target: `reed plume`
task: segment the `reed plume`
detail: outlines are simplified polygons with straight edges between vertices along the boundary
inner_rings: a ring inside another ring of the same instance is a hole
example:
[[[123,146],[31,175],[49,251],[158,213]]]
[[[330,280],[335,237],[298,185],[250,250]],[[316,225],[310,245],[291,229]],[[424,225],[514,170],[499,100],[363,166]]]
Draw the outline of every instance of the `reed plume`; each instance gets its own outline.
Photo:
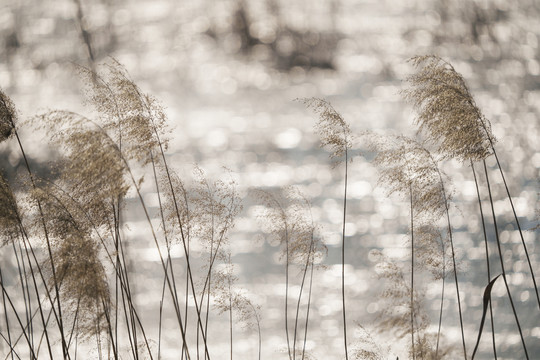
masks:
[[[16,118],[16,110],[15,106],[9,97],[0,89],[0,142],[2,142],[9,138],[12,134],[13,130],[15,126],[14,121]]]
[[[359,336],[356,344],[353,350],[353,358],[357,360],[383,360],[387,359],[387,355],[390,349],[383,349],[381,345],[365,327],[358,325],[359,332]]]
[[[394,261],[386,256],[380,250],[373,250],[370,255],[375,259],[376,265],[375,269],[379,278],[385,280],[385,286],[381,296],[384,301],[383,309],[379,317],[380,321],[378,326],[383,331],[392,331],[398,338],[402,338],[411,333],[411,315],[414,322],[414,330],[417,335],[416,340],[426,329],[429,323],[429,320],[424,310],[422,302],[422,294],[417,290],[412,289],[409,282],[406,278],[402,268]],[[412,356],[415,349],[416,342],[409,347]]]
[[[395,194],[408,199],[412,191],[413,200],[412,204],[415,220],[422,223],[432,222],[441,218],[445,213],[445,203],[451,200],[451,194],[442,192],[442,182],[449,182],[447,176],[441,172],[437,165],[437,161],[426,147],[421,143],[405,136],[382,136],[371,133],[364,133],[370,150],[376,153],[374,161],[379,173],[378,183],[384,187],[388,196]]]
[[[230,347],[230,357],[233,358],[233,317],[247,330],[254,330],[256,328],[258,335],[258,357],[261,358],[261,324],[260,307],[252,302],[242,289],[239,289],[236,285],[238,278],[235,274],[234,266],[231,262],[230,252],[228,253],[226,262],[214,270],[214,286],[212,290],[212,294],[214,298],[214,307],[218,310],[218,314],[229,313]]]
[[[78,194],[105,194],[89,200],[90,205],[105,203],[109,210],[101,212],[107,216],[95,222],[99,226],[105,222],[111,235],[116,257],[114,265],[117,271],[116,290],[120,286],[130,341],[134,357],[138,356],[137,327],[145,335],[131,300],[129,280],[120,232],[123,198],[130,182],[136,191],[150,226],[156,245],[158,241],[147,210],[140,192],[142,177],[136,179],[129,163],[134,162],[145,165],[153,162],[153,153],[167,147],[164,132],[165,115],[162,108],[155,99],[142,93],[130,78],[125,70],[120,64],[113,60],[111,64],[103,65],[99,74],[85,68],[80,68],[81,75],[86,81],[88,102],[93,105],[100,115],[99,123],[74,113],[66,111],[51,111],[39,117],[48,126],[56,131],[51,137],[67,148],[74,148],[77,152],[81,151],[83,156],[73,159],[72,170],[83,175],[82,184],[74,184],[83,191]],[[98,168],[107,176],[116,176],[111,183],[91,183],[92,178],[87,176]],[[162,264],[166,274],[167,268],[162,257]],[[171,294],[173,294],[172,285],[168,282]],[[146,348],[151,352],[145,337]],[[101,158],[94,155],[105,154]]]
[[[320,117],[315,125],[315,129],[320,138],[321,146],[327,148],[331,151],[330,157],[334,162],[334,167],[343,162],[346,163],[352,159],[348,158],[348,153],[352,146],[354,138],[351,132],[349,124],[343,118],[333,107],[327,100],[315,98],[298,99],[308,108],[314,111]]]
[[[5,245],[10,242],[19,235],[20,228],[19,227],[19,219],[20,221],[19,210],[16,200],[10,185],[2,174],[0,172],[0,236],[1,240],[0,245]]]
[[[437,56],[429,55],[412,57],[409,62],[420,71],[408,77],[409,88],[403,91],[404,98],[413,105],[417,112],[415,123],[419,126],[419,130],[428,142],[436,145],[438,153],[447,158],[455,158],[461,161],[476,161],[486,159],[492,152],[492,148],[495,138],[491,132],[491,125],[478,108],[462,76],[456,72],[452,65]]]
[[[88,316],[88,311],[93,312],[97,308],[110,308],[110,296],[104,264],[100,255],[102,245],[97,237],[91,233],[95,230],[94,225],[76,208],[72,198],[67,199],[67,194],[57,187],[43,185],[37,188],[35,197],[39,198],[45,212],[47,225],[53,246],[53,255],[56,265],[56,274],[60,283],[60,289],[63,301],[68,302],[77,307],[78,319],[85,319],[92,322],[93,315]],[[93,321],[88,328],[92,331],[96,329]],[[51,277],[50,283],[54,280]],[[96,319],[103,317],[97,316]]]
[[[122,151],[126,159],[139,161],[146,165],[151,162],[151,152],[162,146],[166,150],[168,142],[166,121],[167,119],[162,105],[152,96],[143,92],[130,77],[125,68],[116,59],[111,59],[110,62],[100,66],[97,73],[84,67],[79,67],[79,72],[85,86],[85,94],[87,101],[100,115],[101,126],[111,137]]]

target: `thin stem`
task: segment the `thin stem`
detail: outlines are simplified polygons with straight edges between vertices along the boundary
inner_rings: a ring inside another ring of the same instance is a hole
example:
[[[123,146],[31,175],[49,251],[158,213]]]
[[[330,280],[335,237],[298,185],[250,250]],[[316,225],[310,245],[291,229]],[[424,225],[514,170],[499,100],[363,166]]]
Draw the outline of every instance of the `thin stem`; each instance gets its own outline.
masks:
[[[260,321],[258,313],[255,307],[249,299],[247,300],[248,304],[251,308],[255,317],[256,323],[257,323],[258,335],[258,360],[261,360],[261,347],[262,339],[260,325]]]
[[[74,316],[74,318],[71,329],[70,334],[67,345],[68,346],[68,350],[71,345],[71,343],[76,325],[78,321],[78,315],[80,307],[80,295],[77,300],[77,304],[76,309]]]
[[[110,360],[110,348],[112,347],[114,359],[118,359],[117,347],[113,333],[110,316],[110,311],[109,306],[106,305],[105,300],[102,296],[101,298],[102,306],[104,310],[105,318],[106,316],[108,334],[109,336],[108,357]],[[77,334],[78,336],[78,322],[77,324]],[[76,338],[76,347],[77,345],[77,337]]]
[[[233,311],[232,300],[231,283],[231,279],[229,274],[228,280],[229,300],[229,318],[230,338],[230,359],[233,360]],[[230,254],[229,256],[229,264],[230,262]]]
[[[63,327],[61,308],[61,303],[59,293],[58,283],[57,282],[55,266],[52,253],[52,250],[48,233],[48,230],[45,223],[45,218],[41,204],[38,198],[37,202],[41,221],[45,236],[49,258],[51,265],[51,269],[53,278],[56,297],[58,310],[58,318],[57,316],[58,325],[61,337],[63,355],[64,359],[69,359],[69,354],[67,348]],[[17,129],[13,126],[15,135],[29,175],[33,189],[37,189],[31,169],[23,146],[18,133]]]
[[[343,213],[342,241],[341,258],[342,265],[341,278],[342,305],[343,325],[344,341],[345,359],[348,360],[347,335],[346,313],[345,294],[345,240],[346,220],[347,198],[348,167],[348,152],[345,148],[345,161],[344,190]]]
[[[210,308],[210,304],[211,284],[212,279],[211,277],[213,265],[213,253],[215,225],[215,221],[214,214],[215,216],[214,205],[214,199],[212,198],[210,211],[211,215],[211,228],[209,260],[207,280],[208,287],[207,291],[208,295],[207,298],[206,305],[205,326],[204,331],[208,337],[208,328]],[[210,187],[207,181],[204,181],[209,195],[211,195]],[[201,299],[200,304],[204,303],[203,302],[204,296],[204,289],[201,295]],[[218,244],[218,248],[214,257],[217,256],[220,243],[221,243],[221,238]],[[232,327],[231,329],[231,348],[232,346]],[[232,356],[232,348],[231,350],[231,358]]]
[[[166,159],[162,143],[159,139],[159,136],[156,128],[154,126],[154,132],[157,138],[160,149],[160,153],[162,158],[167,177],[167,180],[170,187],[172,197],[176,215],[179,225],[183,248],[186,259],[187,273],[189,277],[190,283],[197,314],[197,321],[201,331],[204,343],[205,353],[210,359],[206,336],[203,330],[200,311],[201,311],[200,307],[197,301],[196,293],[192,274],[191,267],[187,245],[186,237],[183,230],[183,224],[178,206],[177,200],[169,168]],[[150,221],[144,202],[137,186],[135,186],[147,218]],[[162,264],[163,264],[163,260],[161,257],[161,253],[158,245],[158,252],[159,252]],[[186,348],[187,357],[189,360],[190,356]],[[134,184],[136,184],[133,175],[131,175]],[[183,339],[185,344],[185,334],[183,334]],[[153,229],[151,223],[150,226],[153,233]],[[156,239],[156,246],[158,244]]]
[[[51,309],[48,314],[47,317],[46,324],[40,337],[40,340],[38,344],[37,351],[36,355],[39,357],[39,351],[40,351],[43,340],[43,339],[46,334],[45,330],[49,323],[54,312],[51,310],[53,310],[52,306]]]
[[[158,243],[154,228],[151,222],[151,219],[146,206],[139,187],[135,178],[124,157],[122,158],[126,165],[126,167],[136,191],[147,221],[149,225],[160,259],[163,269],[166,275],[168,273],[166,265]],[[182,321],[180,313],[177,310],[178,322],[180,325],[182,336],[182,340],[186,343],[185,331],[182,325]],[[172,297],[175,302],[174,290],[168,275],[166,276],[167,284]],[[203,339],[205,343],[205,350],[208,354],[208,350],[204,333],[203,334]],[[202,324],[199,317],[199,325],[202,330]],[[195,303],[198,311],[197,301]],[[188,359],[190,358],[188,353]],[[193,289],[194,291],[194,284]],[[188,267],[189,270],[189,264]]]
[[[444,242],[443,244],[443,265],[442,282],[441,299],[441,303],[439,315],[439,319],[437,336],[436,351],[435,359],[438,360],[439,344],[441,331],[442,323],[443,312],[444,298],[445,288],[446,268],[444,251]]]
[[[294,356],[296,359],[296,346],[297,332],[300,307],[301,300],[308,268],[311,260],[311,256],[313,249],[313,244],[314,240],[312,234],[310,245],[310,247],[308,251],[308,255],[306,261],[303,271],[302,279],[298,298],[297,303],[295,319],[294,331],[293,336],[293,342]]]
[[[33,345],[33,324],[31,315],[32,311],[31,304],[31,300],[27,278],[26,269],[24,258],[21,246],[19,242],[19,250],[21,254],[21,261],[18,255],[16,246],[14,241],[12,241],[12,245],[17,264],[19,276],[21,283],[21,288],[25,305],[25,314],[26,318],[27,326],[29,330],[29,336]],[[22,272],[21,269],[21,262],[22,264]],[[24,271],[24,276],[22,275]]]
[[[30,340],[24,326],[12,301],[10,297],[5,288],[2,275],[2,271],[0,267],[0,285],[4,302],[7,299],[14,314],[23,332],[23,334],[29,346],[30,352],[32,359],[37,359],[36,355],[33,348]]]
[[[114,238],[115,252],[116,253],[115,260],[115,268],[116,272],[115,281],[115,317],[114,334],[114,338],[117,345],[119,344],[118,339],[118,321],[119,289],[120,291],[119,283],[120,277],[119,275],[120,257],[118,245],[119,245],[119,236],[114,235],[113,238]],[[119,360],[117,355],[115,352],[115,360]]]
[[[538,305],[540,310],[540,297],[532,265],[522,232],[522,230],[518,218],[506,180],[496,152],[492,143],[492,147],[493,153],[495,157],[505,188],[512,210],[519,232],[522,244],[526,255],[527,261],[533,282],[534,287]]]
[[[4,308],[4,314],[6,325],[7,333],[8,337],[7,342],[10,348],[14,348],[12,343],[10,327],[8,313],[6,303],[6,296],[4,292],[5,291],[2,291],[3,308]],[[4,287],[1,268],[0,269],[0,281],[2,288],[2,290],[5,288]],[[31,353],[32,351],[32,344],[33,343],[29,342],[29,349]],[[13,360],[13,351],[11,351],[11,356]],[[27,322],[28,324],[28,319]]]
[[[288,299],[289,277],[289,247],[288,230],[286,226],[285,232],[286,254],[286,264],[285,268],[286,284],[285,282],[286,287],[285,292],[285,330],[286,334],[288,351],[289,359],[292,359],[290,343],[289,337],[288,322]]]
[[[500,242],[496,218],[493,201],[487,168],[486,162],[487,161],[483,160],[484,169],[486,177],[486,179],[489,195],[492,214],[494,227],[495,227],[495,232],[497,245],[503,278],[512,309],[520,335],[523,347],[527,360],[529,360],[527,349],[518,317],[511,294],[506,277],[506,273],[503,258]]]
[[[456,286],[457,301],[458,305],[458,309],[460,321],[460,325],[462,338],[463,352],[465,360],[467,360],[467,356],[465,339],[461,303],[459,288],[459,284],[457,276],[457,267],[455,257],[455,253],[453,239],[452,231],[449,214],[448,204],[445,191],[444,186],[442,182],[442,177],[441,180],[441,184],[444,198],[448,229],[448,233],[449,235],[451,248],[454,278]]]
[[[162,291],[159,308],[159,314],[158,335],[158,360],[162,359],[161,358],[161,350],[162,330],[162,325],[163,307],[163,303],[164,299],[166,282],[164,278],[162,287]]]
[[[411,318],[411,347],[413,356],[413,360],[417,359],[416,358],[415,346],[414,335],[414,234],[413,199],[412,182],[410,185],[410,204],[411,232],[411,292],[410,296]]]
[[[486,228],[482,206],[481,198],[479,188],[478,182],[476,174],[472,160],[470,162],[474,178],[477,194],[479,207],[482,223],[483,232],[486,255],[486,265],[487,267],[488,285],[491,280],[491,276],[489,256],[489,252],[487,236]],[[496,344],[495,339],[495,333],[493,313],[492,304],[490,300],[489,304],[492,335],[492,340],[494,359],[497,360]]]
[[[155,185],[156,183],[156,191],[158,198],[158,202],[159,206],[160,214],[162,221],[164,236],[167,248],[167,262],[165,272],[166,272],[165,276],[168,276],[167,267],[170,268],[173,287],[174,291],[172,295],[173,297],[173,303],[175,307],[176,312],[180,313],[178,293],[174,276],[173,264],[170,255],[171,244],[168,238],[165,217],[161,197],[161,193],[159,185],[154,157],[152,152],[150,153]],[[180,318],[180,326],[182,326],[181,321],[181,315]],[[162,300],[163,303],[163,297]]]
[[[13,360],[13,356],[15,356],[20,360],[22,359],[20,357],[14,348],[15,345],[12,345],[10,344],[8,339],[6,339],[4,335],[0,332],[0,336],[9,347],[10,349],[10,351],[7,356],[6,354],[5,360],[6,360],[11,356]]]
[[[120,278],[122,287],[121,291],[122,301],[122,306],[124,313],[130,346],[134,359],[138,360],[138,355],[136,337],[136,328],[133,324],[133,308],[126,306],[126,299],[128,303],[131,296],[131,292],[125,256],[121,239],[119,227],[120,227],[120,204],[118,204],[118,210],[113,203],[114,228],[115,232],[115,245],[117,249],[117,255],[119,263],[119,267],[117,267],[117,277]],[[129,309],[130,316],[128,316],[128,311]]]
[[[308,327],[310,310],[311,301],[312,289],[313,277],[314,263],[312,260],[311,264],[310,275],[310,279],[308,295],[308,300],[306,314],[306,319],[305,323],[304,336],[302,352],[302,359],[300,360],[304,360],[307,340]]]
[[[44,284],[46,283],[41,267],[37,259],[36,255],[32,246],[29,241],[28,236],[22,224],[22,221],[20,217],[18,217],[19,226],[19,230],[21,234],[21,238],[25,249],[26,258],[27,258],[31,274],[33,284],[36,295],[39,300],[39,292],[33,266],[31,264],[30,252],[31,253],[35,263],[41,279]],[[38,307],[43,326],[44,335],[46,339],[49,355],[52,360],[52,347],[49,338],[48,331],[47,327],[48,321],[46,322],[43,312],[42,306],[40,301],[38,301]],[[58,319],[54,305],[55,299],[52,299],[50,292],[47,286],[45,284],[45,291],[48,299],[51,305],[51,311],[54,315],[56,320],[58,321]]]
[[[189,257],[189,253],[186,246],[186,238],[183,231],[182,222],[174,188],[171,177],[169,167],[166,160],[164,148],[156,125],[153,120],[152,110],[148,102],[140,92],[138,87],[130,79],[126,77],[130,85],[137,94],[141,104],[147,111],[157,142],[167,177],[170,187],[177,218],[179,223],[180,232],[184,251],[186,258],[187,273],[188,273],[195,306],[198,317],[198,323],[203,339],[205,351],[205,356],[210,360],[207,340],[205,332],[204,333],[201,317],[201,310],[202,310],[197,301]],[[145,206],[138,187],[134,181],[134,183],[138,194],[153,234],[157,246],[157,241]],[[163,260],[158,246],[158,250],[163,266]],[[134,180],[133,176],[130,170],[130,174],[133,180]],[[185,333],[183,339],[185,344]],[[169,287],[171,286],[168,279]],[[189,360],[189,352],[187,356]],[[129,166],[126,165],[129,171]]]

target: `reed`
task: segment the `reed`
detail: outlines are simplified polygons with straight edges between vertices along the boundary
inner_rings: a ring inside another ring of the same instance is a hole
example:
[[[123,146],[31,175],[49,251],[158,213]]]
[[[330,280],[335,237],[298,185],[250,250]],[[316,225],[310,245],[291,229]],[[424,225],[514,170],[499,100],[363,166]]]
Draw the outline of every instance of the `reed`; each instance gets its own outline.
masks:
[[[23,161],[24,169],[13,182],[0,173],[0,249],[14,261],[0,264],[0,348],[4,359],[74,359],[84,357],[82,343],[100,359],[159,359],[165,356],[164,347],[165,338],[175,334],[178,359],[240,358],[240,327],[254,331],[252,345],[259,360],[263,359],[265,321],[252,293],[240,287],[239,275],[235,272],[235,223],[242,210],[243,192],[231,171],[225,168],[222,177],[214,179],[196,165],[192,179],[174,169],[167,154],[170,133],[164,108],[153,96],[144,93],[131,78],[123,66],[113,59],[108,64],[77,69],[85,86],[85,96],[95,115],[90,117],[66,110],[50,110],[21,123],[13,101],[0,90],[0,142],[13,142]],[[525,341],[528,334],[517,317],[520,304],[514,301],[499,223],[495,208],[494,189],[486,159],[493,156],[518,230],[539,306],[540,302],[531,260],[497,153],[489,121],[482,115],[461,75],[449,63],[434,55],[411,59],[417,72],[409,77],[404,96],[416,109],[417,138],[359,133],[379,173],[379,183],[390,197],[396,195],[406,204],[409,223],[406,261],[391,258],[379,249],[370,253],[383,288],[375,334],[361,326],[355,337],[348,330],[345,263],[357,265],[347,231],[352,146],[356,138],[349,125],[327,100],[313,98],[299,100],[319,117],[314,127],[323,147],[329,150],[334,169],[343,163],[342,211],[340,215],[340,300],[344,359],[388,359],[392,350],[378,339],[382,332],[407,345],[398,350],[400,358],[419,360],[437,359],[468,358],[464,318],[473,316],[461,306],[459,244],[454,241],[452,176],[442,172],[444,161],[455,159],[470,166],[475,184],[486,258],[486,271],[478,275],[488,279],[483,296],[483,313],[472,357],[476,356],[489,306],[494,359],[500,356],[494,323],[503,311],[493,303],[491,291],[496,280],[489,259],[496,244],[502,277],[526,359],[531,355]],[[278,243],[285,281],[282,316],[288,360],[316,359],[310,347],[313,311],[319,281],[316,270],[324,270],[325,245],[320,231],[319,214],[313,210],[311,200],[297,187],[262,189],[252,191],[249,201],[257,199],[261,229]],[[154,244],[161,269],[156,334],[149,326],[150,315],[141,313],[129,247],[134,238],[126,230],[126,213],[134,210],[144,215],[145,237]],[[19,127],[28,125],[47,134],[59,156],[50,163],[50,176],[38,176],[27,154]],[[217,334],[211,324],[221,315],[227,318],[228,354],[217,352]],[[460,318],[461,349],[446,336],[449,317]],[[453,276],[458,307],[446,309],[448,277]],[[436,284],[442,287],[432,305],[425,299],[424,288]],[[485,220],[483,205],[489,201],[492,221]],[[157,202],[149,206],[145,190],[154,192]],[[484,176],[477,176],[475,162],[482,162]],[[167,329],[167,314],[172,314],[174,332]],[[490,199],[483,199],[480,190],[484,182]],[[489,222],[494,227],[494,239],[490,239]],[[181,251],[180,259],[173,255],[176,249]]]
[[[494,156],[505,187],[507,197],[510,203],[530,272],[539,309],[540,309],[540,299],[533,269],[528,250],[521,229],[506,181],[494,145],[496,140],[491,131],[491,124],[485,117],[477,105],[464,79],[451,64],[437,56],[430,55],[414,57],[410,60],[418,72],[409,77],[410,88],[404,91],[404,96],[414,107],[417,111],[416,123],[419,127],[419,132],[426,136],[427,141],[435,145],[442,157],[448,159],[453,158],[463,162],[470,163],[477,188],[478,183],[473,166],[473,161],[483,161],[487,185],[490,196],[490,204],[493,210],[493,200],[485,162],[489,156]],[[512,297],[506,278],[501,248],[499,243],[495,212],[492,211],[495,232],[503,278],[525,354],[528,358],[526,346],[517,312],[513,304]],[[486,249],[487,263],[489,267],[489,254]],[[496,352],[495,344],[493,339],[494,355]],[[484,222],[482,210],[480,215]]]
[[[348,360],[347,319],[346,314],[345,279],[345,241],[346,225],[347,203],[348,177],[348,166],[353,157],[349,157],[349,152],[352,147],[353,137],[349,125],[337,111],[326,100],[315,98],[301,100],[307,107],[311,109],[320,117],[315,125],[315,129],[320,137],[321,143],[321,147],[327,147],[331,152],[330,157],[333,161],[333,167],[337,167],[340,163],[344,164],[343,218],[342,225],[341,262],[342,267],[341,276],[342,316],[345,358]]]

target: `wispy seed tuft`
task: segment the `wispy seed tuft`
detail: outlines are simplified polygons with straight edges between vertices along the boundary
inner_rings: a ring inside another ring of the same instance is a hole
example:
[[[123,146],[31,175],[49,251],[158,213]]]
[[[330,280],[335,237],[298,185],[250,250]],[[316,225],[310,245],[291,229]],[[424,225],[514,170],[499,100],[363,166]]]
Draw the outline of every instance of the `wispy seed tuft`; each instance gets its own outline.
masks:
[[[345,160],[344,158],[347,154],[347,151],[351,149],[353,138],[349,125],[337,111],[333,107],[330,103],[325,100],[317,98],[306,98],[297,100],[301,102],[308,108],[312,109],[315,113],[319,115],[319,119],[315,126],[316,131],[321,140],[321,147],[327,147],[331,152],[330,158],[334,160],[334,166],[336,166]]]
[[[14,105],[10,98],[0,89],[0,142],[1,142],[9,138],[13,131],[14,127],[14,122],[16,118],[16,110]]]
[[[18,232],[18,210],[15,198],[11,188],[6,179],[0,174],[0,232],[1,240],[0,245],[3,245],[10,241]]]
[[[405,99],[410,102],[418,113],[416,120],[420,131],[426,136],[428,141],[438,145],[438,151],[447,158],[455,158],[461,161],[475,161],[484,159],[491,154],[491,143],[495,142],[490,123],[481,112],[477,106],[462,76],[449,63],[437,56],[429,55],[413,57],[409,60],[418,71],[407,79],[411,87],[403,91]]]

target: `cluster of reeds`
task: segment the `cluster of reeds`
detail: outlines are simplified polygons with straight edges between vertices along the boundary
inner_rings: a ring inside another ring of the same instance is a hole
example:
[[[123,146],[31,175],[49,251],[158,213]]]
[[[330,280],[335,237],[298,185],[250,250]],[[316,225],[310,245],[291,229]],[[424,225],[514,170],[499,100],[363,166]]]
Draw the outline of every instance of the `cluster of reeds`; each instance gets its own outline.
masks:
[[[0,349],[6,349],[5,359],[77,358],[79,344],[93,342],[97,358],[161,359],[164,307],[172,307],[178,339],[177,359],[210,359],[212,352],[211,313],[227,314],[229,326],[229,356],[233,360],[236,323],[257,331],[258,356],[261,360],[262,339],[260,310],[251,296],[237,285],[229,235],[242,208],[241,199],[233,174],[225,168],[223,180],[209,180],[202,169],[195,167],[193,183],[189,184],[173,170],[166,155],[168,141],[167,120],[163,108],[155,98],[142,92],[119,63],[114,60],[96,70],[79,68],[86,87],[86,97],[98,116],[92,119],[69,111],[48,111],[29,120],[32,126],[47,133],[61,155],[53,164],[53,177],[40,178],[31,167],[18,131],[19,123],[15,107],[7,95],[0,91],[0,141],[17,141],[26,169],[14,184],[0,176],[0,231],[2,250],[14,259],[16,267],[0,265],[3,317],[0,329]],[[377,250],[372,253],[378,276],[385,280],[378,329],[399,339],[411,337],[407,353],[400,356],[414,359],[475,358],[489,308],[494,359],[497,355],[495,323],[498,309],[491,305],[491,289],[499,276],[503,279],[526,359],[530,357],[508,281],[486,158],[494,156],[513,212],[540,310],[540,299],[529,254],[498,156],[489,121],[482,115],[461,75],[448,63],[435,56],[414,57],[411,62],[418,71],[408,79],[410,86],[402,93],[417,111],[418,139],[369,133],[358,134],[372,153],[387,195],[398,194],[408,203],[410,214],[409,242],[410,256],[407,267]],[[279,242],[285,277],[283,313],[286,351],[289,360],[313,359],[307,348],[315,269],[321,266],[325,248],[311,212],[311,202],[298,189],[290,187],[278,193],[262,188],[249,195],[259,202],[261,229]],[[486,253],[486,284],[482,316],[473,352],[464,325],[464,314],[459,287],[459,251],[453,237],[451,178],[442,171],[442,163],[452,158],[470,165],[476,185]],[[343,164],[343,218],[341,230],[341,294],[344,359],[384,359],[389,353],[363,326],[358,340],[348,340],[345,276],[346,250],[352,238],[346,236],[349,167],[354,137],[346,120],[325,100],[313,98],[300,100],[320,117],[315,127],[323,146],[329,148],[334,167]],[[136,198],[146,221],[148,236],[155,246],[163,276],[159,306],[158,341],[150,338],[136,302],[129,255],[126,250],[131,237],[125,229],[125,214],[134,203],[127,198]],[[461,347],[445,339],[444,304],[447,300],[446,281],[452,275],[457,298],[454,312],[460,323]],[[433,331],[420,282],[441,283],[437,332]],[[475,163],[482,161],[495,239],[489,239]],[[497,276],[491,272],[490,254],[496,245],[501,274]],[[148,207],[142,185],[151,187],[157,198],[157,206]],[[179,261],[172,256],[173,248],[183,253]]]
[[[372,151],[376,153],[375,164],[380,168],[380,181],[387,189],[389,194],[398,193],[410,202],[410,280],[406,281],[403,269],[382,254],[377,254],[380,277],[388,279],[383,297],[391,301],[381,315],[380,330],[392,330],[399,338],[408,334],[411,338],[409,357],[413,359],[440,359],[453,353],[447,348],[441,349],[440,344],[445,294],[445,278],[453,273],[461,333],[463,359],[474,358],[478,349],[488,308],[492,331],[493,358],[497,358],[495,323],[497,311],[492,308],[491,290],[498,277],[502,277],[520,338],[524,357],[529,359],[529,353],[507,277],[505,260],[500,240],[486,159],[491,156],[495,158],[517,226],[539,308],[540,302],[533,268],[521,228],[495,147],[495,139],[491,131],[491,126],[476,104],[462,76],[447,62],[436,56],[419,56],[409,60],[418,71],[408,78],[409,87],[403,91],[404,98],[412,104],[417,113],[415,122],[418,127],[417,140],[398,136],[383,136],[367,133],[365,137]],[[442,172],[440,163],[451,158],[470,165],[477,190],[480,218],[482,222],[486,259],[486,286],[483,296],[483,312],[473,352],[467,350],[465,332],[458,277],[458,268],[450,212],[451,198],[448,188],[449,178]],[[423,269],[432,274],[433,281],[438,280],[442,282],[440,315],[437,334],[426,337],[426,317],[419,305],[418,289],[415,285],[415,269]],[[483,211],[479,183],[474,166],[475,162],[482,162],[488,191],[495,239],[488,239],[487,230],[488,224]],[[502,274],[495,277],[491,270],[489,243],[496,248]],[[445,226],[440,228],[435,227],[441,217],[445,218]],[[408,310],[395,312],[401,307]]]
[[[5,326],[1,329],[2,345],[8,345],[7,358],[76,358],[80,341],[96,341],[95,350],[98,358],[160,358],[161,344],[162,310],[166,299],[172,304],[181,343],[178,353],[180,358],[210,358],[208,347],[208,327],[211,297],[222,298],[215,293],[225,291],[246,322],[250,316],[259,322],[258,309],[246,295],[233,292],[231,276],[215,276],[219,264],[230,262],[228,234],[241,207],[234,179],[209,182],[201,169],[196,169],[196,183],[189,192],[167,162],[166,117],[160,104],[152,97],[142,92],[119,63],[113,61],[96,72],[81,67],[80,72],[87,85],[87,99],[99,115],[95,120],[70,111],[49,111],[30,120],[35,127],[48,133],[62,156],[53,163],[54,176],[49,179],[38,177],[29,165],[19,133],[15,108],[6,94],[0,93],[3,142],[16,137],[26,165],[27,174],[19,174],[20,181],[15,189],[2,176],[0,193],[3,248],[12,248],[19,273],[20,290],[16,291],[0,272]],[[126,241],[130,240],[124,229],[124,217],[129,193],[138,199],[163,270],[163,287],[160,310],[157,349],[147,333],[134,299],[132,276],[126,251]],[[144,178],[141,174],[148,169],[152,175],[151,179],[160,205],[155,215],[146,204],[141,189]],[[204,270],[194,269],[190,257],[190,242],[199,242],[208,257]],[[173,262],[170,251],[174,245],[184,250],[182,262]],[[20,295],[24,299],[24,308],[19,308],[13,298]],[[178,266],[185,270],[185,283],[178,278]],[[155,217],[160,221],[159,227],[152,221]],[[194,310],[187,305],[194,302]]]
[[[478,349],[488,308],[492,327],[493,357],[497,358],[494,324],[496,317],[491,301],[491,289],[499,276],[503,279],[522,345],[524,356],[529,359],[526,343],[506,275],[505,265],[486,161],[489,156],[494,157],[503,182],[519,234],[540,311],[540,300],[533,267],[501,165],[495,149],[495,138],[491,131],[491,126],[476,104],[462,76],[449,63],[438,57],[430,55],[414,57],[410,61],[418,71],[408,78],[409,87],[403,91],[404,98],[412,104],[417,113],[415,123],[418,127],[417,136],[420,140],[399,136],[384,136],[367,132],[362,134],[368,149],[376,154],[374,161],[380,172],[379,182],[386,188],[389,195],[397,193],[410,203],[410,279],[406,280],[403,268],[380,252],[371,254],[377,259],[379,276],[387,280],[382,296],[388,303],[382,312],[378,328],[382,331],[390,331],[400,338],[409,335],[411,339],[408,357],[414,359],[440,359],[454,355],[451,347],[441,346],[443,310],[445,298],[445,278],[453,273],[462,343],[462,356],[474,358]],[[467,352],[461,297],[459,287],[457,250],[454,243],[450,211],[452,198],[449,189],[450,178],[441,171],[441,163],[449,158],[470,164],[476,186],[486,252],[486,286],[483,296],[483,314],[477,335],[477,339],[473,352]],[[313,107],[320,116],[320,120],[316,127],[321,135],[322,145],[330,147],[331,157],[345,161],[345,182],[343,236],[342,251],[345,244],[345,220],[347,197],[348,152],[351,140],[349,126],[328,102],[318,99],[303,100],[308,107]],[[415,272],[418,268],[432,274],[433,281],[440,280],[442,284],[438,329],[436,334],[426,333],[430,319],[423,310],[420,291],[415,285]],[[482,162],[486,180],[501,274],[494,277],[491,271],[489,245],[478,180],[474,166],[474,162]],[[379,349],[373,350],[373,343],[367,334],[362,343],[372,350],[358,346],[354,353],[357,358],[384,358]],[[342,282],[344,348],[346,359],[348,355],[347,329],[344,286]],[[442,218],[445,224],[438,229]],[[346,263],[343,255],[342,266]]]

